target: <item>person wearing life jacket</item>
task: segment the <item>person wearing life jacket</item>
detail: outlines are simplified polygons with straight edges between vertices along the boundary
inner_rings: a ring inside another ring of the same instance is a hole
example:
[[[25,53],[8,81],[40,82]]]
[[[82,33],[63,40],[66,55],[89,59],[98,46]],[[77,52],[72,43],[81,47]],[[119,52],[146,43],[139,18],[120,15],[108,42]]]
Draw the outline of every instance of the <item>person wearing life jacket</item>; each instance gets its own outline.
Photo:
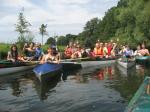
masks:
[[[145,44],[142,44],[141,48],[140,53],[142,56],[146,56],[149,55],[149,50],[145,48]]]
[[[135,50],[134,55],[135,56],[142,56],[140,52],[141,52],[141,46],[139,44],[137,47],[137,50]]]
[[[108,43],[105,43],[104,47],[103,48],[103,54],[105,58],[108,58],[108,50],[107,46],[108,48]]]
[[[54,52],[53,48],[49,47],[47,50],[47,54],[44,55],[40,63],[42,64],[48,62],[59,63],[60,61],[59,57],[58,56],[54,54]]]
[[[16,45],[14,43],[11,47],[10,51],[9,51],[7,56],[7,60],[9,60],[13,62],[22,61],[24,61],[22,57],[19,56],[18,49]]]
[[[101,57],[102,59],[103,55],[103,43],[99,43],[101,44],[97,43],[96,42],[95,47],[93,52],[95,57]]]

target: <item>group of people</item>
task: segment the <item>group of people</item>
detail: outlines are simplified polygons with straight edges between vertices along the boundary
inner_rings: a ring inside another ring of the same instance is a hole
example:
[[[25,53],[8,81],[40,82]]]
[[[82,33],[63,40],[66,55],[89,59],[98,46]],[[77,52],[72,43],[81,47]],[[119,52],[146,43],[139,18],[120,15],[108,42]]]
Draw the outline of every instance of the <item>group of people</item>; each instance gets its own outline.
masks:
[[[12,45],[9,52],[8,51],[7,60],[9,60],[13,62],[21,61],[25,62],[32,61],[40,61],[38,62],[43,63],[47,61],[47,60],[52,61],[57,61],[58,63],[59,59],[59,56],[56,50],[55,46],[50,46],[47,50],[47,54],[44,54],[43,49],[42,51],[41,45],[40,43],[36,43],[36,44],[32,42],[33,43],[27,44],[29,43],[25,43],[21,53],[19,53],[17,45],[15,44]]]
[[[82,47],[81,46],[79,43],[75,43],[71,42],[69,44],[65,49],[65,53],[64,53],[66,58],[74,58],[91,57],[95,57],[106,58],[119,56],[123,56],[128,58],[136,56],[144,56],[149,55],[149,53],[148,49],[145,48],[145,44],[139,45],[138,44],[137,49],[138,50],[134,51],[127,45],[123,46],[124,45],[118,45],[117,43],[113,43],[111,42],[105,43],[98,41],[95,44],[95,46],[93,50],[89,49],[86,49]]]
[[[79,44],[79,42],[70,42],[68,46],[67,45],[64,51],[64,57],[67,58],[78,58],[91,57],[108,58],[119,56],[123,56],[128,58],[136,56],[144,56],[149,55],[149,53],[148,49],[145,48],[145,44],[139,45],[137,46],[137,50],[133,51],[128,45],[124,46],[119,45],[116,43],[109,42],[107,43],[103,43],[99,41],[98,40],[95,44],[95,45],[94,49],[86,49]],[[44,54],[43,49],[42,51],[41,45],[40,43],[36,43],[36,44],[32,42],[33,43],[27,44],[29,43],[25,43],[23,49],[20,51],[22,51],[22,55],[20,55],[20,53],[18,51],[17,45],[15,44],[12,45],[10,50],[8,53],[7,60],[10,60],[14,62],[17,61],[39,61],[42,63],[46,62],[47,60],[59,62],[60,60],[60,53],[57,51],[55,46],[50,46],[47,50],[47,54]]]

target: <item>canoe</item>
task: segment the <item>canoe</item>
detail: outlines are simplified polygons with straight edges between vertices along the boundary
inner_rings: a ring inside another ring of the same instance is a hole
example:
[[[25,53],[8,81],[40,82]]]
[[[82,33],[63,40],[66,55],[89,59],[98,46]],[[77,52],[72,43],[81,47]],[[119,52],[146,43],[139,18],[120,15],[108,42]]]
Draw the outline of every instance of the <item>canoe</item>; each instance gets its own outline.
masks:
[[[109,58],[100,58],[98,57],[94,58],[88,57],[87,58],[83,58],[71,59],[66,59],[63,61],[68,62],[76,62],[78,63],[74,64],[74,66],[78,66],[79,68],[83,67],[81,68],[85,68],[93,66],[108,65],[112,64],[116,62],[117,57]],[[81,64],[81,67],[78,65]],[[70,66],[70,68],[74,68],[72,67]]]
[[[41,82],[42,79],[40,78],[51,77],[56,76],[54,74],[58,73],[56,72],[61,72],[62,70],[62,64],[52,63],[47,62],[47,63],[37,65],[33,70],[33,71],[37,77]]]
[[[0,75],[3,75],[10,74],[23,71],[31,69],[35,66],[36,63],[30,62],[18,62],[4,61],[0,61]]]
[[[147,85],[150,84],[150,77],[146,77],[143,82],[140,86],[139,88],[129,103],[126,109],[125,108],[125,112],[150,112],[150,94],[147,94]]]
[[[86,68],[95,66],[108,65],[114,64],[116,61],[117,60],[108,60],[102,61],[98,60],[100,61],[82,61],[81,64],[82,68]]]
[[[139,60],[144,61],[150,59],[150,56],[140,56],[135,58],[137,59],[135,60]]]
[[[137,65],[138,64],[145,65],[149,65],[150,63],[150,56],[140,56],[135,58],[136,60]]]
[[[135,67],[136,63],[135,65],[135,61],[125,61],[117,60],[117,63],[122,67],[126,69],[131,69],[129,68]]]

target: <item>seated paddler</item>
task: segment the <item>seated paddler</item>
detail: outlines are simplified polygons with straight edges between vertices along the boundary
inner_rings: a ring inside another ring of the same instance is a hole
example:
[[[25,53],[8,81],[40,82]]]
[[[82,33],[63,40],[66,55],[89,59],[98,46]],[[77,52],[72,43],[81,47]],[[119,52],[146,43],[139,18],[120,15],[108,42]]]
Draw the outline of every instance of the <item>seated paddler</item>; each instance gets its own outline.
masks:
[[[47,50],[47,54],[45,54],[40,62],[42,64],[47,62],[58,63],[60,62],[60,60],[59,56],[55,54],[54,49],[51,47],[50,46]]]
[[[101,43],[96,43],[95,46],[93,53],[94,53],[94,57],[98,57],[102,58],[103,56],[103,44]]]
[[[14,44],[13,44],[10,49],[10,51],[8,51],[7,60],[14,62],[23,61],[24,61],[23,57],[19,56],[19,54],[17,46]]]

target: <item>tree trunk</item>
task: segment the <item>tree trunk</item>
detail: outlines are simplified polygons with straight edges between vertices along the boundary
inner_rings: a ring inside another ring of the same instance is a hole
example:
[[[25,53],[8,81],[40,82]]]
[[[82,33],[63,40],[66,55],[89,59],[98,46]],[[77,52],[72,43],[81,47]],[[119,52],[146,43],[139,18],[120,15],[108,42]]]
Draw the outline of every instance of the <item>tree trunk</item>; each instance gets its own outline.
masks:
[[[42,36],[42,46],[43,44],[43,34]]]

